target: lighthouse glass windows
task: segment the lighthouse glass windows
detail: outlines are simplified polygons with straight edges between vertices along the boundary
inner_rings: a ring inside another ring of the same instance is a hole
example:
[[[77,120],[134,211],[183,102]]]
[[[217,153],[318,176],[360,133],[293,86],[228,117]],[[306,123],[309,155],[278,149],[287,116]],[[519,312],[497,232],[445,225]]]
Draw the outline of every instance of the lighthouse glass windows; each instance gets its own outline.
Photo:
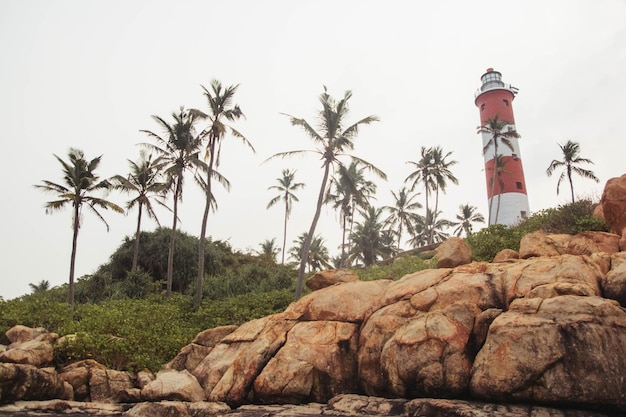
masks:
[[[501,87],[505,86],[501,79],[501,74],[496,71],[492,71],[488,72],[481,77],[483,84],[480,90],[484,91],[491,88]]]

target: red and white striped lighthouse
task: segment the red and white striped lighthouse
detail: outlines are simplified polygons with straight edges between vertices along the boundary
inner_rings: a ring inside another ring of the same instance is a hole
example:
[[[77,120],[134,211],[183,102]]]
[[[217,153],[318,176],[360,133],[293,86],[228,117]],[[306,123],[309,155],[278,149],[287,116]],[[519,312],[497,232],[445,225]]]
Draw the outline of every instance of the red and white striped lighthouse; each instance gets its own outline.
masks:
[[[481,133],[483,145],[489,209],[489,224],[500,224],[511,226],[516,224],[529,215],[529,206],[520,150],[518,139],[509,135],[506,139],[511,144],[512,150],[501,139],[497,139],[497,156],[493,133],[482,129]],[[482,84],[475,95],[475,105],[479,108],[481,128],[489,125],[488,121],[497,118],[505,123],[500,132],[516,132],[512,103],[519,89],[503,82],[501,73],[490,68],[481,77]]]

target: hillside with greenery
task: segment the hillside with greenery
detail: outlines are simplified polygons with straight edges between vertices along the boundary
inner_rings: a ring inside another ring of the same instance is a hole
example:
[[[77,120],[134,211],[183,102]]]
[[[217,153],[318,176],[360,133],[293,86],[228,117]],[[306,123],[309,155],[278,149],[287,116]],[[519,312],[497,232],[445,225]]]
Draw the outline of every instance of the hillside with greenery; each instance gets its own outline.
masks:
[[[267,254],[246,254],[233,250],[227,243],[208,239],[205,246],[205,271],[207,278],[204,283],[202,304],[198,307],[194,302],[195,253],[198,238],[178,231],[173,280],[174,293],[168,298],[163,278],[170,229],[158,229],[153,232],[142,232],[139,248],[140,260],[137,271],[131,271],[134,238],[126,238],[111,256],[109,262],[103,265],[92,275],[81,277],[76,284],[76,303],[72,308],[67,302],[67,285],[49,289],[45,281],[31,285],[33,293],[8,301],[0,300],[0,343],[9,343],[4,337],[6,330],[17,324],[33,327],[43,327],[62,336],[71,335],[58,344],[54,364],[59,367],[76,360],[92,358],[114,369],[137,370],[148,368],[155,371],[171,359],[202,330],[228,324],[238,325],[250,320],[282,311],[293,301],[297,275],[296,265],[280,264]],[[491,226],[469,235],[467,241],[472,248],[475,260],[490,261],[497,252],[506,248],[518,250],[520,238],[525,234],[538,230],[554,233],[576,233],[589,230],[608,231],[604,222],[592,215],[594,204],[587,199],[570,204],[538,212],[515,227]],[[392,261],[354,269],[362,280],[387,279],[396,280],[409,273],[434,267],[433,252],[420,253],[416,250],[397,257]]]

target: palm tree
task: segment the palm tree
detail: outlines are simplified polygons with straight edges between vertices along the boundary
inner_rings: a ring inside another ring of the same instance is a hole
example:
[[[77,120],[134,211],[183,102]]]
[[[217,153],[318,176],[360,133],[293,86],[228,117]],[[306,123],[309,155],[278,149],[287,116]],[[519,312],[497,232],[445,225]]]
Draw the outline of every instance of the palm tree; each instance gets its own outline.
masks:
[[[348,167],[344,165],[339,166],[338,175],[332,178],[330,187],[326,197],[326,202],[332,202],[335,209],[339,209],[340,217],[342,224],[342,239],[341,248],[342,250],[341,259],[346,259],[346,245],[345,241],[347,229],[347,219],[350,218],[350,232],[354,221],[354,215],[356,208],[365,209],[369,206],[369,200],[375,194],[376,186],[373,182],[365,179],[364,171],[367,167],[359,167],[359,161],[352,161]]]
[[[307,232],[305,232],[292,242],[296,243],[289,251],[290,256],[291,256],[298,261],[301,262],[301,257],[303,253],[308,252],[308,256],[304,259],[305,265],[309,265],[309,272],[319,270],[322,266],[326,267],[330,267],[329,261],[330,259],[327,249],[324,244],[324,239],[317,235],[312,239],[308,239]],[[308,251],[303,251],[307,241],[311,241],[310,246]]]
[[[555,169],[561,167],[565,168],[559,177],[557,184],[557,195],[558,195],[561,182],[566,176],[570,184],[572,203],[575,201],[572,177],[572,173],[578,174],[580,176],[599,182],[599,180],[592,171],[581,168],[576,165],[581,164],[594,164],[590,159],[579,157],[580,151],[579,143],[568,140],[564,145],[558,144],[563,154],[563,160],[553,160],[550,164],[546,171],[547,176],[551,176]]]
[[[397,226],[397,247],[400,251],[402,233],[405,225],[409,233],[413,234],[413,224],[417,221],[419,216],[419,215],[413,211],[423,207],[419,202],[414,201],[418,194],[410,194],[410,193],[405,186],[399,190],[397,194],[393,191],[391,191],[394,201],[394,206],[384,206],[383,210],[389,212],[386,222],[393,226]]]
[[[41,280],[38,284],[29,283],[29,287],[30,287],[33,294],[40,294],[44,293],[50,289],[50,284],[48,280]]]
[[[440,212],[435,212],[429,209],[424,217],[420,216],[417,223],[413,225],[416,233],[410,242],[415,247],[441,242],[449,237],[449,234],[444,231],[444,230],[453,225],[449,220],[439,218]]]
[[[383,208],[376,208],[369,205],[365,210],[361,209],[360,212],[364,220],[356,224],[355,231],[350,235],[353,245],[350,256],[357,260],[361,260],[365,266],[369,266],[375,263],[379,258],[383,258],[392,255],[394,251],[393,246],[390,246],[393,242],[383,230],[384,223],[380,218],[383,212]]]
[[[293,202],[298,202],[299,200],[294,193],[298,190],[305,187],[305,183],[298,183],[294,181],[296,170],[282,169],[282,177],[276,179],[279,185],[275,185],[268,187],[268,190],[275,190],[279,192],[279,194],[270,200],[266,207],[268,209],[277,203],[282,200],[284,203],[284,223],[283,238],[282,257],[281,264],[284,264],[287,232],[287,224],[292,208]]]
[[[490,180],[490,185],[493,191],[495,188],[494,184],[497,182],[498,184],[498,196],[494,224],[498,223],[499,212],[502,194],[504,189],[505,184],[502,178],[503,174],[510,174],[510,171],[507,171],[506,168],[507,161],[501,155],[497,155],[495,158],[493,167],[494,173]]]
[[[492,135],[483,148],[483,154],[487,153],[488,149],[492,146],[494,147],[494,160],[496,160],[499,155],[498,148],[500,143],[505,144],[511,151],[515,151],[511,140],[521,137],[515,130],[509,129],[503,130],[512,123],[499,119],[498,114],[492,119],[487,119],[485,126],[477,126],[477,133],[486,133]],[[491,194],[489,209],[489,224],[494,224],[491,220],[493,199],[495,188],[495,181],[491,181]],[[498,214],[496,211],[496,219]]]
[[[68,152],[69,162],[65,161],[56,155],[54,156],[62,166],[63,177],[65,185],[43,180],[41,185],[34,186],[46,192],[57,193],[58,200],[46,202],[46,214],[50,214],[70,204],[73,208],[73,221],[72,225],[73,233],[69,277],[68,300],[69,305],[74,306],[74,285],[75,263],[78,233],[81,226],[81,211],[84,204],[105,224],[108,232],[109,226],[97,208],[106,210],[111,209],[120,213],[124,213],[123,209],[114,203],[102,198],[96,197],[90,193],[97,191],[107,191],[112,187],[108,180],[100,180],[95,171],[100,163],[102,156],[97,157],[88,162],[84,157],[84,152],[78,149],[72,148]]]
[[[346,91],[343,98],[337,101],[328,94],[325,86],[324,91],[319,98],[322,108],[318,113],[319,119],[318,132],[306,120],[288,115],[292,125],[302,127],[318,147],[315,151],[301,150],[279,153],[269,158],[280,157],[285,157],[308,152],[314,152],[321,156],[323,172],[315,213],[308,233],[303,244],[295,296],[299,298],[302,293],[306,263],[314,234],[326,193],[331,169],[338,165],[342,165],[337,157],[345,155],[344,151],[354,149],[354,141],[361,125],[366,125],[379,120],[376,116],[370,115],[348,126],[344,123],[349,111],[348,102],[352,95],[351,91]],[[353,160],[360,162],[386,180],[386,175],[373,165],[354,156],[348,155]]]
[[[201,136],[207,138],[206,153],[208,159],[206,181],[202,183],[205,193],[206,199],[202,222],[198,251],[198,274],[196,282],[195,303],[198,307],[202,300],[202,291],[204,272],[206,233],[209,212],[213,204],[212,186],[211,182],[213,178],[218,179],[226,187],[227,181],[215,171],[219,166],[222,140],[228,131],[234,136],[240,139],[254,152],[254,148],[244,136],[226,123],[235,121],[245,117],[238,104],[233,104],[234,97],[239,85],[233,85],[223,88],[220,82],[214,79],[210,85],[210,90],[203,86],[204,94],[207,99],[209,107],[209,114],[196,109],[191,110],[197,117],[208,120],[210,125],[203,131]]]
[[[421,157],[419,161],[407,161],[407,163],[415,166],[416,170],[407,176],[404,182],[412,181],[410,192],[414,191],[418,183],[422,182],[425,192],[425,208],[427,212],[429,209],[429,193],[437,188],[437,183],[434,176],[435,166],[435,162],[433,152],[433,148],[426,148],[422,145],[420,152]]]
[[[168,182],[169,189],[173,189],[173,220],[169,243],[166,282],[166,291],[167,297],[171,296],[173,276],[174,249],[178,218],[178,202],[182,201],[183,193],[184,175],[185,171],[195,168],[205,170],[206,166],[199,157],[202,141],[202,137],[196,134],[195,125],[198,117],[192,112],[186,111],[181,107],[179,113],[171,113],[174,121],[171,125],[159,116],[151,116],[164,131],[163,136],[147,130],[141,130],[158,143],[143,145],[154,151],[159,157],[160,162],[158,167],[163,170]]]
[[[465,232],[466,236],[472,235],[472,223],[484,223],[484,218],[481,214],[477,212],[477,207],[467,204],[463,204],[459,206],[459,214],[455,215],[458,222],[453,223],[453,225],[457,226],[453,233],[457,236],[461,236],[462,232]]]
[[[436,194],[434,211],[438,212],[439,192],[445,193],[447,185],[447,181],[449,181],[458,186],[458,180],[451,171],[450,168],[459,162],[455,160],[449,161],[445,159],[452,155],[452,152],[448,152],[444,155],[441,146],[437,146],[431,149],[434,165],[432,173],[436,185],[435,188],[435,194]]]
[[[266,257],[274,262],[276,255],[280,252],[280,248],[276,248],[276,238],[267,239],[259,245],[261,250],[256,252],[261,256]]]
[[[137,268],[142,215],[144,206],[149,217],[155,221],[159,227],[161,226],[153,207],[151,199],[155,197],[155,201],[162,206],[169,209],[162,199],[163,193],[167,190],[168,184],[159,179],[161,173],[159,169],[161,162],[160,158],[152,159],[152,154],[147,154],[144,150],[140,150],[140,159],[136,162],[129,160],[130,170],[129,174],[125,177],[120,175],[116,175],[111,178],[114,188],[127,193],[134,193],[136,196],[127,202],[126,209],[129,210],[136,206],[138,211],[132,262],[131,271],[135,272]]]

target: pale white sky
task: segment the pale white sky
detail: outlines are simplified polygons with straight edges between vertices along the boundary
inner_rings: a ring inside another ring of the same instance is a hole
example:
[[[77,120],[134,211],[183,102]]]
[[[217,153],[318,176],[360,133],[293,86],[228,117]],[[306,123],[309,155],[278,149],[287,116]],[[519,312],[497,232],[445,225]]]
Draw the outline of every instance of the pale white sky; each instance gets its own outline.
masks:
[[[392,204],[390,189],[397,191],[412,168],[405,161],[419,159],[419,147],[440,145],[459,162],[453,172],[461,181],[440,198],[444,217],[453,219],[460,204],[471,203],[486,215],[487,205],[480,136],[475,133],[480,118],[472,100],[485,69],[492,66],[520,91],[513,105],[532,212],[568,202],[567,187],[556,196],[556,177],[548,178],[544,172],[552,159],[561,157],[557,144],[570,139],[580,143],[583,157],[591,159],[601,184],[575,177],[575,193],[598,198],[607,179],[624,174],[623,158],[626,153],[626,2],[621,0],[437,1],[240,1],[0,0],[0,118],[3,162],[0,167],[5,189],[0,207],[0,296],[9,299],[29,292],[28,284],[47,279],[55,286],[67,282],[71,241],[71,210],[46,215],[43,206],[51,197],[32,187],[43,179],[61,182],[60,166],[52,154],[65,158],[70,147],[83,149],[88,159],[102,154],[101,176],[128,173],[127,158],[138,159],[138,143],[148,140],[139,129],[158,130],[150,115],[167,117],[180,106],[206,108],[201,87],[217,77],[224,85],[241,84],[236,99],[248,118],[235,125],[256,146],[256,155],[232,138],[226,138],[220,171],[232,182],[231,193],[217,192],[219,211],[210,216],[208,234],[241,250],[256,250],[264,239],[282,239],[282,209],[265,207],[274,194],[268,190],[284,168],[298,169],[297,180],[306,183],[288,226],[290,242],[310,226],[321,175],[320,162],[313,156],[260,163],[275,152],[312,148],[312,142],[280,112],[314,121],[323,84],[335,98],[352,89],[351,122],[374,113],[382,120],[361,130],[354,154],[377,165],[389,175],[387,183],[379,182],[376,206]],[[77,254],[77,277],[94,272],[134,229],[136,212],[126,216],[105,212],[111,231],[86,211]],[[204,202],[201,193],[189,175],[180,214],[184,231],[198,236]],[[325,238],[331,254],[336,254],[341,234],[337,216],[330,208],[324,209],[317,232]],[[126,196],[113,193],[108,198],[123,206]],[[171,225],[170,214],[161,214],[162,224]],[[156,225],[146,220],[144,228],[150,230]]]

